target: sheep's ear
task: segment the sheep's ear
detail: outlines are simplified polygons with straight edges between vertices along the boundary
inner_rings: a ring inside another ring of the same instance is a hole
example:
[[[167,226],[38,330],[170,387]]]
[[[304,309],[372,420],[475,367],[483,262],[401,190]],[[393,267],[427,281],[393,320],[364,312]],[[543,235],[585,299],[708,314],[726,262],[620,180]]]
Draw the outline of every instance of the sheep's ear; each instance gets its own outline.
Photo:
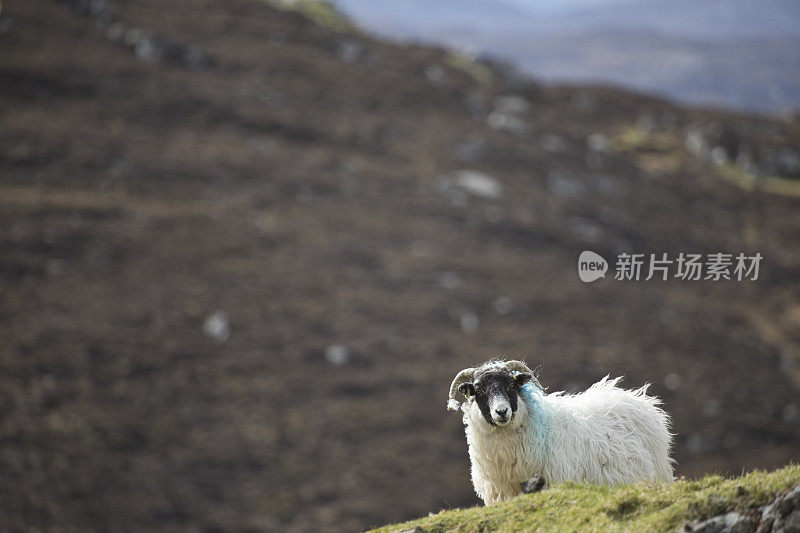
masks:
[[[461,393],[467,398],[475,395],[475,389],[472,383],[466,382],[468,383],[463,383],[459,385],[458,390]]]
[[[532,380],[532,375],[528,373],[518,373],[514,378],[515,383],[519,386],[521,387]]]

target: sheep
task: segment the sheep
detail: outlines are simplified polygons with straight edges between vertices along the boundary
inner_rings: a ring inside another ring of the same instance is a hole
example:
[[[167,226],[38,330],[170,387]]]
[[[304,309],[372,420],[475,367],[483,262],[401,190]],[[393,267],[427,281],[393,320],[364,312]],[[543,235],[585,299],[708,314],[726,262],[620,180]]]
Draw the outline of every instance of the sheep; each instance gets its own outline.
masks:
[[[471,477],[477,495],[488,505],[521,494],[521,483],[539,474],[550,484],[569,481],[608,485],[641,482],[667,482],[673,480],[673,461],[670,457],[672,438],[669,415],[662,409],[659,398],[645,394],[649,384],[633,391],[616,387],[621,378],[609,379],[608,375],[580,394],[545,393],[544,389],[528,367],[520,361],[491,360],[475,368],[467,368],[458,373],[451,385],[448,400],[448,410],[462,410],[471,464]],[[467,398],[462,406],[455,398],[456,390]]]

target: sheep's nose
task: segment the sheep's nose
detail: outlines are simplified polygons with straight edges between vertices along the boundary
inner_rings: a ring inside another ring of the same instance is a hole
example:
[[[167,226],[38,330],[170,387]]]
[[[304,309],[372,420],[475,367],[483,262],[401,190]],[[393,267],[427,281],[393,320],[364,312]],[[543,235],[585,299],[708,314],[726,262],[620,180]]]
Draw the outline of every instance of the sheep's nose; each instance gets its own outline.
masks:
[[[496,409],[496,413],[500,416],[504,418],[506,415],[508,411],[508,409],[506,408],[499,408],[501,409]]]

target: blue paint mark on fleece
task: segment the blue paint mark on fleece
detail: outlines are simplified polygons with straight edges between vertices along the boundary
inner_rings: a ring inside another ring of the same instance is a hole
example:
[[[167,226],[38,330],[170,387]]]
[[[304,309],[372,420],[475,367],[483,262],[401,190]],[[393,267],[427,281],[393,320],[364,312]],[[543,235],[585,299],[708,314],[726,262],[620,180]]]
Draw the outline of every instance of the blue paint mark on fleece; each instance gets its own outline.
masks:
[[[521,398],[525,403],[528,410],[529,425],[540,444],[543,451],[546,452],[548,447],[548,435],[550,427],[550,418],[543,401],[543,390],[531,382],[529,382],[522,387],[519,393]]]

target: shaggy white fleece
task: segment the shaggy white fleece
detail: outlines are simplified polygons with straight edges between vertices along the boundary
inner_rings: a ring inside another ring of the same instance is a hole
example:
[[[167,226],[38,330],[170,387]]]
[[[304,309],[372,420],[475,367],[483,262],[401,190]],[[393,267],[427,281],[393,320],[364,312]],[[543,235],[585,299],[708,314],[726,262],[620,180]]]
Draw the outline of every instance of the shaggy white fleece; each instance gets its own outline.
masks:
[[[672,439],[669,416],[660,406],[660,399],[646,394],[647,385],[633,391],[616,387],[620,378],[611,379],[607,376],[581,394],[545,393],[532,382],[521,388],[517,411],[509,426],[494,427],[487,423],[473,397],[462,405],[474,487],[478,495],[487,504],[513,497],[521,493],[520,483],[539,474],[550,484],[570,481],[612,485],[626,483],[672,481],[672,461],[669,456]]]

